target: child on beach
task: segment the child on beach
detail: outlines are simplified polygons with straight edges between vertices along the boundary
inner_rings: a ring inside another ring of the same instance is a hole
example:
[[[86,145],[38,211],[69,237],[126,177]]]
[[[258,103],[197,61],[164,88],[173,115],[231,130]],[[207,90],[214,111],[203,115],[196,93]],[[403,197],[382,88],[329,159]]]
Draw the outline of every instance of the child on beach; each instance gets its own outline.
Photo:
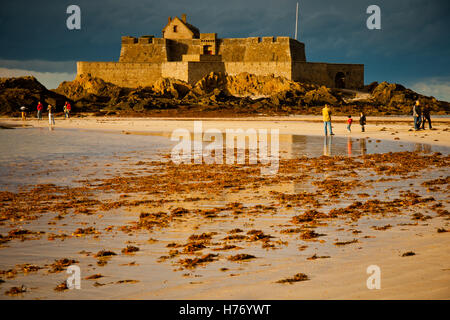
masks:
[[[48,110],[49,122],[50,127],[52,124],[55,125],[55,122],[54,117],[52,111],[53,107],[49,104],[47,110]]]
[[[27,108],[24,106],[23,106],[20,108],[21,112],[22,120],[25,121],[26,119],[26,114]]]
[[[347,125],[348,123],[347,128],[348,132],[351,132],[351,126],[353,119],[352,121],[351,115],[348,116]]]
[[[66,101],[64,107],[65,119],[69,118],[70,110],[71,112],[71,107],[70,103]]]
[[[43,107],[40,101],[39,100],[37,107],[37,116],[38,120],[41,120],[42,118],[42,111]]]

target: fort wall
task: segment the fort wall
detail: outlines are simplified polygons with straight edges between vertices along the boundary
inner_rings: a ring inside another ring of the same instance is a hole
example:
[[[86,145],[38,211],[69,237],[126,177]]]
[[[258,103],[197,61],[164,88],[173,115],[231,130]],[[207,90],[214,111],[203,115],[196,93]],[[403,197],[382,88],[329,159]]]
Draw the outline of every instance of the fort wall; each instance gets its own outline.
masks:
[[[350,89],[356,89],[364,87],[364,65],[360,64],[334,64],[326,63],[304,62],[292,62],[292,76],[291,80],[306,83],[317,84],[324,85],[331,88],[338,87],[337,83],[337,79],[343,77],[344,85],[343,87]]]
[[[229,75],[237,75],[244,72],[257,75],[268,75],[272,74],[275,76],[280,76],[288,78],[286,79],[291,79],[291,62],[225,62],[225,72]]]
[[[211,40],[212,50],[216,55],[221,55],[224,62],[271,62],[306,61],[304,44],[288,37],[254,37],[252,38],[236,38]],[[140,38],[128,37],[122,37],[122,46],[119,62],[155,62],[182,61],[182,56],[185,55],[203,54],[203,47],[208,39],[180,39],[174,40],[170,39],[156,38],[149,36],[145,36]]]
[[[161,72],[162,78],[173,78],[181,80],[187,82],[189,82],[188,66],[188,62],[169,62],[167,63],[163,63],[161,66]]]
[[[261,37],[255,37],[253,38],[242,38],[218,39],[218,54],[223,56],[223,61],[228,62],[285,62],[294,60],[299,61],[306,61],[305,57],[304,44],[287,37]]]
[[[134,88],[140,86],[151,86],[162,77],[162,64],[158,63],[133,63],[111,62],[77,62],[77,74],[91,74],[92,76],[100,78],[107,82],[110,82],[119,86]]]
[[[200,80],[204,77],[212,72],[220,72],[224,74],[226,72],[225,68],[225,64],[222,62],[188,62],[188,83],[194,84]]]
[[[122,37],[122,45],[120,55],[119,62],[138,62],[136,63],[146,62],[150,63],[157,62],[161,63],[167,61],[168,61],[168,52],[167,54],[169,40],[160,38],[152,38],[148,37],[142,37],[138,39],[133,37]]]
[[[257,75],[268,75],[281,76],[294,81],[324,85],[328,87],[337,87],[337,78],[340,76],[344,78],[345,88],[356,89],[364,87],[364,65],[352,64],[337,64],[302,62],[231,62],[209,61],[179,61],[175,62],[153,63],[96,62],[77,62],[78,74],[89,73],[93,76],[123,87],[152,86],[160,78],[176,78],[194,84],[202,78],[212,72],[221,72],[230,75],[236,75],[245,72]]]
[[[220,72],[235,76],[243,72],[258,75],[268,75],[281,76],[294,81],[324,85],[328,87],[338,87],[354,89],[364,87],[364,65],[358,64],[335,64],[306,62],[305,47],[303,43],[288,37],[259,37],[218,39],[215,33],[205,34],[201,33],[198,38],[183,38],[173,39],[144,36],[138,38],[126,36],[122,38],[122,44],[119,62],[78,62],[78,74],[87,73],[123,87],[151,86],[158,80],[162,78],[175,78],[194,84],[203,77],[212,72]]]

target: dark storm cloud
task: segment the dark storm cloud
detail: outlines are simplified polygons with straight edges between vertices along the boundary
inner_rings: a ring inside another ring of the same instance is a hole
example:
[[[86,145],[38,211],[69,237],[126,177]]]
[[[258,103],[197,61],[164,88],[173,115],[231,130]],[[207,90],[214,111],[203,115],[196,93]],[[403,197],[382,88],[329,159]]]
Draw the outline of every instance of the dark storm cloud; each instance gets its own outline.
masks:
[[[40,1],[34,2],[18,0],[14,1],[2,1],[0,5],[0,40],[3,45],[0,54],[0,67],[8,67],[4,61],[13,60],[20,64],[23,60],[68,62],[61,64],[61,72],[74,72],[66,66],[78,60],[117,61],[120,51],[120,36],[125,35],[150,35],[161,36],[161,29],[167,22],[167,17],[187,13],[189,22],[196,26],[203,32],[217,32],[220,37],[283,36],[294,36],[296,0],[269,1],[265,0],[191,1],[129,0],[86,1],[82,0],[66,1]],[[450,2],[434,0],[376,0],[300,0],[300,14],[299,39],[306,44],[307,60],[312,61],[362,63],[366,64],[366,82],[387,80],[408,83],[428,77],[448,77],[450,68],[450,44],[448,40]],[[81,7],[82,24],[80,31],[69,31],[66,27],[66,7],[71,4],[77,4]],[[382,30],[367,30],[366,25],[366,8],[373,3],[381,7]],[[26,66],[44,72],[45,63],[36,63],[36,66]]]

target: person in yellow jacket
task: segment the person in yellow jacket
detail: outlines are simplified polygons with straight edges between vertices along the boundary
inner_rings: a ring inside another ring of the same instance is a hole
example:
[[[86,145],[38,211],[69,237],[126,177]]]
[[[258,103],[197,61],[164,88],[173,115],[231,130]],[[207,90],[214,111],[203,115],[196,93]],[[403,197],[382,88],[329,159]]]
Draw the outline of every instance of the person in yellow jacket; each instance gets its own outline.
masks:
[[[332,131],[331,120],[331,109],[330,109],[328,104],[326,104],[324,108],[322,110],[323,120],[324,124],[324,128],[325,136],[328,134],[327,127],[328,126],[330,133],[330,135],[334,135]]]

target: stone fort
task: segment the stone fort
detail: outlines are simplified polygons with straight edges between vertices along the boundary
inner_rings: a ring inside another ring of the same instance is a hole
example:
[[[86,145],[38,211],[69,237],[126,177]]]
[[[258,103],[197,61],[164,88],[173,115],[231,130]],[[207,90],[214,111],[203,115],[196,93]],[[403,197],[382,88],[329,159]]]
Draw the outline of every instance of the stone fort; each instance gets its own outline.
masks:
[[[187,22],[185,13],[180,17],[168,18],[168,22],[162,31],[162,39],[150,35],[137,38],[129,36],[123,36],[119,62],[77,62],[77,74],[89,74],[120,86],[134,88],[140,86],[150,86],[160,79],[165,78],[174,78],[193,84],[211,72],[218,72],[234,75],[245,72],[257,75],[267,75],[282,76],[293,81],[323,85],[328,87],[356,89],[364,86],[364,64],[345,64],[306,62],[305,49],[305,44],[289,37],[280,37],[218,38],[216,33],[200,33],[199,29]]]

